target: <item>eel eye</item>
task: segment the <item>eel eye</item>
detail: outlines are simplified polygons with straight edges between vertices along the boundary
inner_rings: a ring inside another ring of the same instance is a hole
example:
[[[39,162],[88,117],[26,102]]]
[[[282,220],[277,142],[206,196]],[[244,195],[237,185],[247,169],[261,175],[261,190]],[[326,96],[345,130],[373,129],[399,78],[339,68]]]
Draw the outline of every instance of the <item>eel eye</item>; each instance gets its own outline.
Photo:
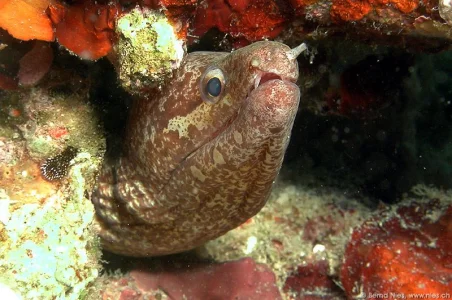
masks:
[[[220,79],[216,77],[214,77],[208,80],[206,89],[207,91],[210,96],[216,97],[220,95],[222,86],[221,83]]]
[[[201,97],[205,102],[214,104],[218,102],[224,92],[225,84],[226,80],[223,71],[217,67],[214,66],[207,68],[201,78],[200,83],[200,91]]]

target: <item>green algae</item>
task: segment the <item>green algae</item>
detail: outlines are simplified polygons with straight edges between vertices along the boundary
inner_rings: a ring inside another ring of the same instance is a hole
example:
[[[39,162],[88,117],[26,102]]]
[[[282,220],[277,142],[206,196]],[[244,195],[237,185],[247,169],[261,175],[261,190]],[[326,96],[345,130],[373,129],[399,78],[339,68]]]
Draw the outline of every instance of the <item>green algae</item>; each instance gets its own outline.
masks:
[[[163,13],[147,10],[135,9],[118,19],[116,29],[119,36],[119,40],[115,49],[118,59],[117,69],[122,86],[128,91],[132,93],[138,93],[141,89],[153,87],[159,87],[164,83],[165,79],[172,74],[173,69],[177,68],[184,54],[183,42],[177,38],[173,27]]]

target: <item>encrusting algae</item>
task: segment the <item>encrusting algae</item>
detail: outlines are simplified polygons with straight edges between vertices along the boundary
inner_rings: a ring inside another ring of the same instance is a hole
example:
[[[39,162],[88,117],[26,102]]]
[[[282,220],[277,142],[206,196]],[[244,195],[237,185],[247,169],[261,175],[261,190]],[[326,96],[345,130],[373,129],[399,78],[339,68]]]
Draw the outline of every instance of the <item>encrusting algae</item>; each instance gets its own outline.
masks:
[[[137,8],[117,19],[116,31],[119,39],[113,50],[114,56],[118,59],[115,63],[122,87],[132,94],[142,94],[144,90],[155,87],[161,87],[167,77],[171,75],[174,69],[178,68],[185,53],[185,42],[177,37],[177,33],[174,27],[169,21],[164,14],[155,11]]]
[[[32,89],[21,92],[1,92],[0,113],[4,121],[1,125],[0,152],[0,292],[3,297],[5,291],[15,294],[17,299],[80,299],[89,284],[98,276],[100,268],[100,253],[97,238],[91,227],[95,212],[89,197],[105,147],[105,141],[96,123],[94,112],[79,94],[67,95],[50,95],[43,89]],[[48,159],[55,153],[61,152],[65,146],[69,155],[63,161]],[[46,166],[40,169],[42,161],[47,161],[47,168],[51,165],[53,169],[40,174]],[[72,150],[78,148],[77,152]]]

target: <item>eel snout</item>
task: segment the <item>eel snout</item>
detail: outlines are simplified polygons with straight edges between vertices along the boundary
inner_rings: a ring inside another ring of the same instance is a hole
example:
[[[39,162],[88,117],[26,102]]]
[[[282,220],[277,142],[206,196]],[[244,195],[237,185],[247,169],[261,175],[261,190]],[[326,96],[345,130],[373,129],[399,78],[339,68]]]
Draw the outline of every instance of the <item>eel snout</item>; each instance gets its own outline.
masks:
[[[306,44],[302,43],[302,44],[292,49],[287,46],[286,45],[274,42],[261,42],[262,46],[256,49],[251,57],[250,64],[252,69],[254,69],[254,88],[263,83],[269,80],[278,79],[292,82],[296,82],[299,75],[297,58],[301,53],[307,49]]]
[[[258,118],[264,118],[263,122],[268,123],[267,125],[271,127],[290,128],[299,105],[300,93],[298,86],[294,83],[289,81],[278,79],[271,79],[260,83],[258,87],[251,92],[249,96],[251,100],[249,103],[251,112],[250,113]]]
[[[257,116],[265,116],[266,122],[271,122],[273,126],[286,126],[292,121],[298,107],[300,96],[300,92],[298,87],[295,83],[298,78],[298,69],[297,58],[301,53],[307,49],[306,44],[303,43],[292,49],[282,44],[275,45],[268,41],[270,47],[267,48],[263,47],[257,51],[251,62],[251,66],[255,68],[254,82],[247,97],[253,100],[248,102],[252,107],[253,114]]]

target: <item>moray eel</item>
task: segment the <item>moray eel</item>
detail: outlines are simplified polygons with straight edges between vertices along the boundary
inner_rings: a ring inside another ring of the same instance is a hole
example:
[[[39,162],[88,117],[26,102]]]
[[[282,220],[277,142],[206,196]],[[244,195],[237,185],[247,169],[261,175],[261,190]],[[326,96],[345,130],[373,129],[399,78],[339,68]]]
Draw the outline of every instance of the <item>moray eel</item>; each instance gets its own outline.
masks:
[[[235,228],[257,213],[265,204],[282,163],[299,103],[300,93],[296,83],[298,76],[297,56],[307,47],[303,44],[293,49],[276,42],[265,41],[255,43],[230,53],[196,52],[188,54],[172,80],[160,92],[135,102],[130,113],[123,153],[117,164],[103,169],[92,197],[97,216],[96,226],[105,249],[119,254],[131,256],[155,256],[176,253],[194,248]]]

